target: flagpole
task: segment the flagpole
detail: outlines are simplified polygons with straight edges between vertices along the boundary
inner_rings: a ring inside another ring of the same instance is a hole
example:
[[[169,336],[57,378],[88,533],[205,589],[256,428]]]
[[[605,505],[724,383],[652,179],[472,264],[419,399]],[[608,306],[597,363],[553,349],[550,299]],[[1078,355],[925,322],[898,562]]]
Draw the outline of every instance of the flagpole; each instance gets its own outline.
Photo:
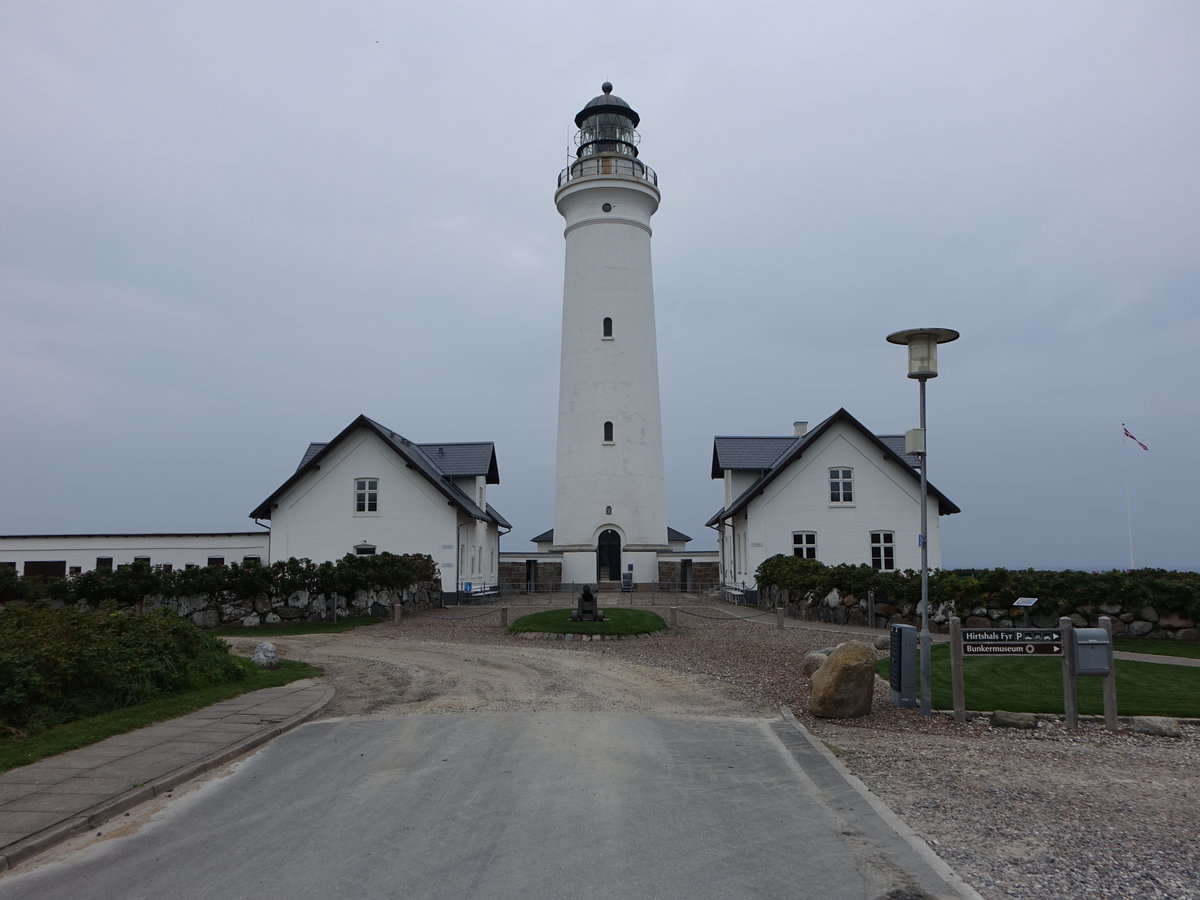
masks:
[[[1123,452],[1124,462],[1125,487],[1126,501],[1129,562],[1129,569],[1134,570],[1134,553],[1131,498],[1129,451]],[[1123,423],[1123,443],[1128,431]]]

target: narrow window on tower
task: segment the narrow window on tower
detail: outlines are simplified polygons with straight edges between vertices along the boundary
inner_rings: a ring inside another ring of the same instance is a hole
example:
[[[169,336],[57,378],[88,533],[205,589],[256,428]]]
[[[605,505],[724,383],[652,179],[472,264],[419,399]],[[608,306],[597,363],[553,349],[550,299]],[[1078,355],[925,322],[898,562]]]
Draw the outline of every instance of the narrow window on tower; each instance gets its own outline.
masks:
[[[603,437],[604,443],[609,444],[614,443],[614,427],[612,421],[605,421],[603,428]]]
[[[602,339],[607,339],[611,340],[613,337],[613,322],[611,317],[604,317],[602,324]]]

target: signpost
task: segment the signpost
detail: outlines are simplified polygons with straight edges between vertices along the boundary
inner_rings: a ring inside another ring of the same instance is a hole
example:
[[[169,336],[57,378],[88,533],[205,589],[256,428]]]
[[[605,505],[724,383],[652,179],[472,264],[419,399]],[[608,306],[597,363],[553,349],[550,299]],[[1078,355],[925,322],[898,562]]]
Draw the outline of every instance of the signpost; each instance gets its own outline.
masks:
[[[1115,674],[1112,667],[1111,620],[1106,616],[1100,618],[1100,629],[1075,629],[1070,617],[1059,618],[1059,628],[1042,629],[1026,628],[1003,628],[963,629],[957,616],[950,619],[951,649],[951,670],[954,716],[956,722],[965,722],[965,700],[961,662],[965,656],[1002,656],[1013,657],[1052,656],[1062,660],[1064,687],[1064,709],[1066,726],[1071,729],[1077,727],[1075,680],[1078,668],[1086,675],[1104,676],[1104,700],[1106,724],[1111,730],[1117,728],[1115,682]],[[1036,602],[1036,598],[1020,598],[1027,609]],[[1087,665],[1079,666],[1079,658],[1085,659]]]
[[[1052,655],[1060,657],[1063,653],[1063,635],[1061,629],[964,629],[961,633],[963,655],[970,656]]]

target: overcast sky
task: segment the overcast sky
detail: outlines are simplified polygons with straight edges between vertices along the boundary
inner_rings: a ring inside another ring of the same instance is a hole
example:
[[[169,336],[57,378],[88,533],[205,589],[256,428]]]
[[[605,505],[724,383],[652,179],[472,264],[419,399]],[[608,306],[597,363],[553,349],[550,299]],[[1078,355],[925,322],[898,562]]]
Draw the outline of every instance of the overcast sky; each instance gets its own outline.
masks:
[[[515,526],[502,549],[521,550],[551,522],[564,239],[552,196],[574,132],[573,117],[607,78],[641,116],[641,158],[658,171],[663,198],[653,244],[670,524],[711,549],[715,534],[703,524],[722,504],[721,484],[709,478],[714,434],[790,434],[794,419],[817,423],[843,406],[878,434],[916,427],[918,390],[888,332],[921,325],[957,328],[963,337],[940,351],[940,377],[929,384],[930,479],[964,510],[941,521],[947,567],[1128,568],[1126,485],[1131,489],[1135,565],[1200,568],[1200,385],[1200,52],[1200,4],[1193,1],[650,3],[162,2],[9,0],[0,7],[0,534],[252,530],[247,514],[291,474],[309,440],[328,440],[362,412],[417,442],[494,440],[502,479],[489,497]],[[1122,437],[1123,421],[1149,451]]]

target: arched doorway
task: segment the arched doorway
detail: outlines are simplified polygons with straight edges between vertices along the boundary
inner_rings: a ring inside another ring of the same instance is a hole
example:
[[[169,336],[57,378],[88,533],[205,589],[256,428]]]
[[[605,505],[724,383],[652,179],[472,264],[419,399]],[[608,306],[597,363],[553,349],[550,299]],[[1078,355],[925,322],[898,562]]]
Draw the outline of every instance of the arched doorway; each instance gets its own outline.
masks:
[[[621,577],[621,560],[620,537],[618,533],[611,529],[606,529],[599,535],[597,545],[597,581],[619,581]]]

